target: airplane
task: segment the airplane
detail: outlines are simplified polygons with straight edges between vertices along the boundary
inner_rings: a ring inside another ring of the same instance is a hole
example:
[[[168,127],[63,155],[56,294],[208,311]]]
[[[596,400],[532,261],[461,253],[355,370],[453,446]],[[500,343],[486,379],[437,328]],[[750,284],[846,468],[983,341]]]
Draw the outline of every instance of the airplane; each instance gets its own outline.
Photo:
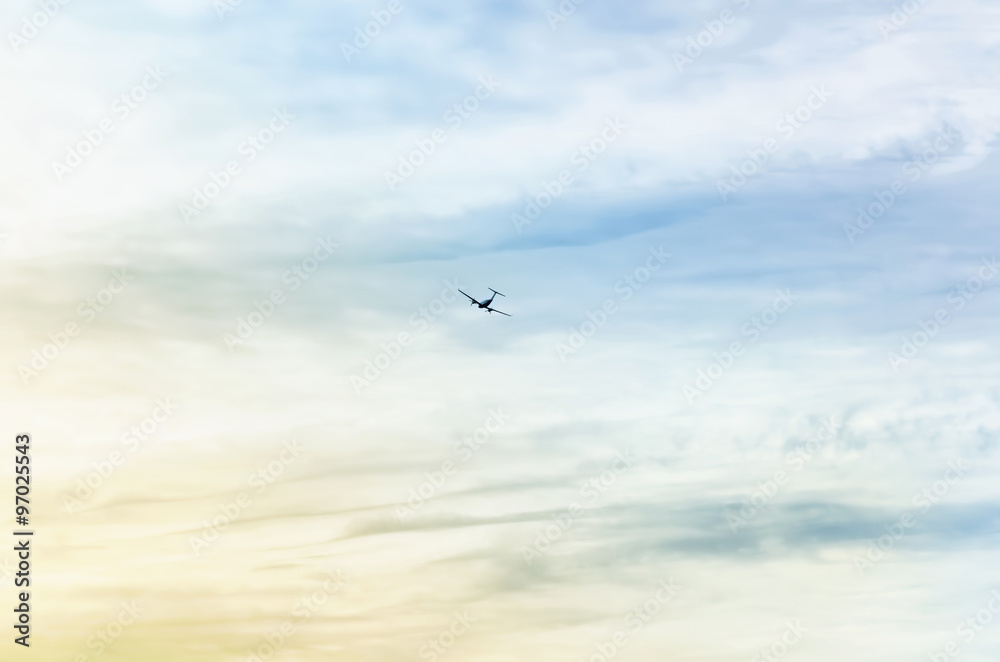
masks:
[[[505,295],[496,291],[491,288],[487,288],[494,293],[490,298],[481,302],[475,299],[460,289],[458,291],[468,298],[471,302],[470,305],[476,305],[481,309],[486,309],[489,313],[496,312],[506,316],[513,316],[498,310],[491,307],[492,302],[496,295],[505,296]]]

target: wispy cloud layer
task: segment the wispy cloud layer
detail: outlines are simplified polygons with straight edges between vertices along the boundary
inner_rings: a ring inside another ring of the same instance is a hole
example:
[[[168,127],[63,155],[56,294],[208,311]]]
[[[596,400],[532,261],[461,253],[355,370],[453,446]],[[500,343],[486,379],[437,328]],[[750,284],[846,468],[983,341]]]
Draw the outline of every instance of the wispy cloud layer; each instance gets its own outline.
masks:
[[[515,4],[256,2],[34,3],[18,0],[0,9],[2,243],[4,420],[34,435],[46,565],[34,601],[44,618],[37,642],[54,656],[129,659],[544,659],[620,659],[753,660],[763,650],[817,660],[912,660],[943,649],[963,619],[977,614],[996,587],[998,400],[995,347],[998,236],[992,194],[997,171],[996,8],[988,3],[816,3],[792,7],[748,0],[688,5],[530,2]],[[457,288],[478,296],[499,288],[507,319],[472,310]],[[125,599],[136,620],[99,653],[90,641],[118,619]],[[986,659],[1000,633],[985,627],[961,652],[969,662]]]

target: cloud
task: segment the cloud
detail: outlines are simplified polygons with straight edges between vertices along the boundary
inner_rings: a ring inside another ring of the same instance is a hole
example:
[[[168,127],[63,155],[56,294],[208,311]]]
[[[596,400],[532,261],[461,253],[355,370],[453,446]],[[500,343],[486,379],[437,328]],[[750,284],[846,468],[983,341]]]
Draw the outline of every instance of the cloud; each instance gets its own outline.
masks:
[[[558,3],[409,4],[348,62],[341,50],[383,5],[307,2],[266,4],[244,1],[220,19],[209,2],[69,4],[21,50],[0,59],[0,112],[3,297],[9,304],[0,342],[7,350],[3,414],[40,438],[40,503],[53,503],[89,474],[159,397],[171,396],[179,411],[151,442],[112,475],[83,512],[52,514],[53,570],[65,579],[50,597],[64,653],[76,654],[117,597],[142,592],[150,614],[120,653],[182,657],[241,655],[292,609],[322,566],[342,565],[359,579],[287,645],[306,660],[411,658],[463,608],[482,615],[481,624],[450,654],[490,659],[523,652],[553,660],[582,658],[668,575],[684,588],[675,606],[635,640],[634,659],[752,657],[794,617],[810,623],[812,659],[913,659],[940,645],[942,605],[957,613],[985,584],[995,583],[997,409],[994,288],[990,282],[959,310],[947,299],[998,246],[991,192],[997,173],[996,35],[983,31],[997,11],[981,2],[930,4],[885,37],[878,26],[894,10],[865,3],[749,4],[584,3],[553,31],[545,15]],[[900,542],[871,576],[858,577],[851,560],[960,456],[976,468]],[[291,437],[307,450],[199,560],[190,560],[189,541]],[[735,535],[724,518],[832,414],[844,430]],[[405,523],[393,511],[496,406],[512,412],[512,421]],[[532,565],[519,552],[624,448],[643,458]],[[136,280],[28,385],[18,373],[120,267]],[[150,65],[170,73],[62,183],[52,170],[145,75]],[[943,306],[951,320],[898,372],[886,358]],[[682,390],[736,341],[747,351],[690,405]],[[293,292],[282,276],[307,258],[320,237],[338,243],[338,250]],[[384,177],[438,128],[448,134],[394,192]],[[224,341],[278,287],[288,296],[244,343],[231,349]],[[757,340],[743,330],[786,288],[801,299]],[[511,318],[492,317],[447,294],[453,283],[476,297],[496,287]],[[898,179],[907,186],[859,237],[844,231]],[[359,393],[350,382],[402,335],[410,340]],[[501,84],[457,125],[446,115],[492,76]],[[767,160],[723,200],[718,184],[764,151]],[[261,149],[247,150],[282,108],[295,117]],[[22,1],[3,7],[0,25],[14,31],[36,6]],[[189,223],[179,210],[212,185],[220,191]],[[630,286],[653,249],[671,253],[661,269]],[[701,52],[680,72],[674,59],[707,29]],[[519,233],[515,220],[543,193],[552,198]],[[555,348],[586,329],[587,341],[563,361]],[[727,7],[739,15],[716,36],[711,25]],[[945,126],[956,139],[924,161]],[[626,125],[613,142],[603,134],[615,117]],[[609,300],[617,311],[599,324],[592,320]],[[230,160],[241,168],[220,186]],[[947,591],[925,578],[946,577]]]

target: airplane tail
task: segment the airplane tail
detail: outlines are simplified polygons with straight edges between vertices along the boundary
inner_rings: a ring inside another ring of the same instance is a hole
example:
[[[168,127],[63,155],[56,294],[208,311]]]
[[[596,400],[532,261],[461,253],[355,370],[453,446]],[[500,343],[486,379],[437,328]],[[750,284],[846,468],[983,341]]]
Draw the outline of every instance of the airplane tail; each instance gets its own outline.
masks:
[[[497,295],[504,296],[506,296],[505,295],[491,288],[487,288],[492,292]]]

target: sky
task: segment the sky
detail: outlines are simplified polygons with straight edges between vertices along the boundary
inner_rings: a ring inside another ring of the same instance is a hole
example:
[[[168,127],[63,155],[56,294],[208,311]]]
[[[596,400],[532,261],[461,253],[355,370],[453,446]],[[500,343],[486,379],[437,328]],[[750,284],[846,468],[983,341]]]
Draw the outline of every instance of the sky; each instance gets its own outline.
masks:
[[[46,661],[476,660],[753,662],[757,660],[986,661],[1000,642],[998,429],[998,226],[996,218],[999,8],[992,2],[642,2],[338,2],[233,0],[9,1],[0,10],[0,271],[4,466],[15,464],[14,435],[31,434],[31,656]],[[16,552],[0,552],[5,604],[15,605]],[[482,301],[494,287],[501,317],[472,307],[459,289]],[[4,658],[27,655],[9,631]]]

